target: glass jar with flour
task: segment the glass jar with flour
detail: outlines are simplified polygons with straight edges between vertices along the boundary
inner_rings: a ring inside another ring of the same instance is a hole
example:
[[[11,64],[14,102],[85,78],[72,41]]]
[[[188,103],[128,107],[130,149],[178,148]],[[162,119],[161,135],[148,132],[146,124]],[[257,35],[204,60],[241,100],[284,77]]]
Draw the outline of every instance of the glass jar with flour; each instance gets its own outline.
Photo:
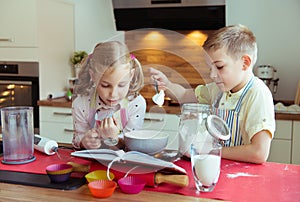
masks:
[[[225,121],[215,115],[212,115],[210,105],[204,104],[191,103],[187,103],[182,105],[179,127],[179,154],[183,157],[190,158],[190,147],[192,143],[199,147],[207,145],[207,144],[212,145],[218,144],[229,139],[230,137],[230,133]]]

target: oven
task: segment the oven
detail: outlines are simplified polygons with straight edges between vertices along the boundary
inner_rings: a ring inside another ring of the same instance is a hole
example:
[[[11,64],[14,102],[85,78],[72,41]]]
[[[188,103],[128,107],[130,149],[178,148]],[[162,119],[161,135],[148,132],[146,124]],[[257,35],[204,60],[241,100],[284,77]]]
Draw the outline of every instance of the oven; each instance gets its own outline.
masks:
[[[0,62],[0,108],[8,106],[34,106],[34,125],[35,131],[38,131],[39,125],[39,108],[37,104],[39,97],[39,66],[38,62]],[[1,125],[1,118],[0,123]]]

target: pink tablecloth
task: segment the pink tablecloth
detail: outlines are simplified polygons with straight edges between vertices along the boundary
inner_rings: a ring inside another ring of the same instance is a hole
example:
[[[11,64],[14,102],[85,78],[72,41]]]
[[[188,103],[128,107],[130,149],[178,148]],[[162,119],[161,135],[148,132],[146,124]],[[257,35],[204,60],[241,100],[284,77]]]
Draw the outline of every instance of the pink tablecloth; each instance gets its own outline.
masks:
[[[273,201],[271,202],[280,201],[281,202],[300,201],[300,166],[298,165],[273,163],[268,162],[260,165],[238,162],[222,159],[220,178],[213,192],[207,193],[197,192],[194,183],[189,162],[182,160],[178,161],[176,164],[185,168],[188,172],[190,181],[189,186],[184,188],[172,187],[169,185],[161,185],[155,189],[151,188],[146,188],[149,190],[171,193],[175,193],[192,196],[196,196],[206,198],[220,199],[225,200],[242,202],[245,201],[253,201],[257,202],[261,201],[266,202]]]
[[[189,177],[189,186],[182,188],[174,185],[166,184],[161,184],[155,187],[145,187],[145,190],[170,193],[175,194],[180,194],[198,197],[218,199],[241,202],[246,201],[279,201],[281,202],[300,201],[300,166],[298,165],[273,163],[268,162],[261,165],[231,161],[224,159],[222,159],[220,178],[214,190],[209,193],[197,193],[192,176],[190,163],[189,161],[181,160],[177,161],[176,164],[186,169]],[[34,173],[45,173],[45,168],[48,164],[71,161],[82,164],[91,164],[91,170],[104,169],[105,167],[98,162],[72,157],[70,157],[71,150],[60,149],[60,158],[56,155],[48,156],[42,153],[36,151],[35,155],[37,159],[33,162],[27,164],[17,165],[6,165],[1,163],[0,170],[6,170],[27,172]]]

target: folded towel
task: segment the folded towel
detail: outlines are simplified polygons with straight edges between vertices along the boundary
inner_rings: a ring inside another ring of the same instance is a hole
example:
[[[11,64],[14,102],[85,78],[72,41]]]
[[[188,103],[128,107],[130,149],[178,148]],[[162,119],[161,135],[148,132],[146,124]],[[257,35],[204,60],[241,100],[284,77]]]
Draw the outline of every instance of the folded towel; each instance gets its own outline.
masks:
[[[282,112],[280,111],[285,112],[300,112],[300,106],[295,104],[288,106],[286,106],[282,103],[280,102],[276,104],[275,107],[275,111]]]

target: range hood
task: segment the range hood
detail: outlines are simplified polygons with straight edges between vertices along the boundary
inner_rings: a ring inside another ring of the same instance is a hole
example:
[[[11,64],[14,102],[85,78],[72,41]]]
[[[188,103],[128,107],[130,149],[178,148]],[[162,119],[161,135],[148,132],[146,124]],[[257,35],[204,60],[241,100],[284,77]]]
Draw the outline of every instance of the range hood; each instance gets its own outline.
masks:
[[[117,30],[131,30],[145,28],[159,28],[173,30],[214,30],[225,26],[225,0],[113,0],[114,15]]]

